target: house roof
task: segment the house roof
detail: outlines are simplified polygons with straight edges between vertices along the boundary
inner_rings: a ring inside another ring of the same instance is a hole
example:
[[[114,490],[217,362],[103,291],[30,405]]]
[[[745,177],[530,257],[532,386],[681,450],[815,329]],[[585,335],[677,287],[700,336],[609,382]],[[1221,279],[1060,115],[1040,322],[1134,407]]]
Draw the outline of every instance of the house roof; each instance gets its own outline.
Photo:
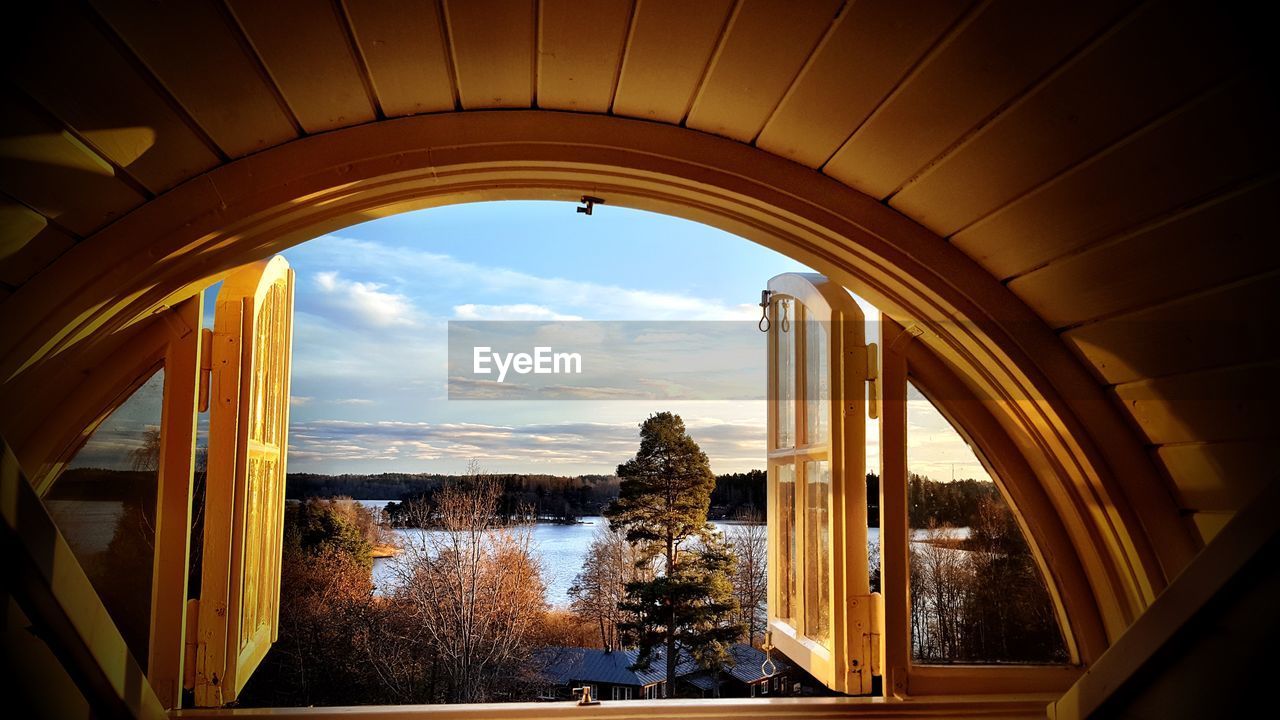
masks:
[[[539,650],[534,655],[534,659],[541,667],[544,676],[559,684],[574,682],[604,683],[620,685],[645,686],[665,680],[665,666],[660,666],[656,660],[648,670],[632,670],[628,668],[636,661],[637,650],[621,650],[609,651],[586,648],[551,647]]]
[[[665,681],[665,664],[657,657],[647,670],[630,670],[638,654],[637,650],[621,650],[609,651],[587,648],[548,647],[534,653],[533,660],[547,679],[559,685],[574,682],[603,683],[618,685],[646,686]],[[768,677],[760,671],[766,655],[761,651],[747,644],[735,644],[729,648],[734,665],[723,670],[741,682],[748,683],[760,681]],[[710,679],[703,675],[699,676],[700,669],[692,660],[684,660],[677,667],[677,677],[697,684],[701,679],[710,686]],[[782,664],[777,657],[775,663]]]

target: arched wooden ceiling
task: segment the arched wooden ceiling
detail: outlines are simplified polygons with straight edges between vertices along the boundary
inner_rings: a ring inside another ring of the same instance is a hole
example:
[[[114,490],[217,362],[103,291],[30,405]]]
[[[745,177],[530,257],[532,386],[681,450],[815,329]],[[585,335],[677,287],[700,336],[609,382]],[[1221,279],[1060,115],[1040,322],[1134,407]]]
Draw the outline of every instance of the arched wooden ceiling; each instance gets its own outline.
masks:
[[[509,108],[608,114],[672,124],[749,144],[829,176],[908,216],[967,254],[1006,286],[1058,333],[1124,411],[1171,479],[1168,491],[1207,538],[1275,472],[1268,451],[1277,439],[1276,312],[1280,258],[1268,220],[1280,201],[1277,93],[1256,71],[1259,20],[1209,2],[962,0],[599,0],[186,0],[57,0],[4,11],[5,74],[0,93],[0,302],[39,283],[39,273],[77,243],[189,179],[242,157],[309,135],[411,115]]]

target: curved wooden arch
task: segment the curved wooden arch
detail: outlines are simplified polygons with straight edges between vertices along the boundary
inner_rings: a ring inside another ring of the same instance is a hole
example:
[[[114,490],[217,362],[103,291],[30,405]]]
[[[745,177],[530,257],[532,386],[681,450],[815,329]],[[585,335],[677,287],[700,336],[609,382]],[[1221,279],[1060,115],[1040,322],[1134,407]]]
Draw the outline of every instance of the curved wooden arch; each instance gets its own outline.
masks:
[[[904,323],[926,330],[921,339],[983,397],[995,398],[992,411],[1023,454],[1065,525],[1098,605],[1107,638],[1115,639],[1199,548],[1140,441],[1083,366],[1030,309],[962,252],[909,219],[824,175],[747,145],[676,127],[604,116],[543,111],[487,111],[422,116],[378,122],[300,139],[216,168],[153,200],[76,246],[6,301],[0,324],[0,402],[18,402],[56,372],[68,355],[195,293],[220,273],[340,227],[405,210],[480,200],[547,199],[577,201],[584,193],[605,198],[610,204],[660,212],[713,225],[790,255],[845,285]]]

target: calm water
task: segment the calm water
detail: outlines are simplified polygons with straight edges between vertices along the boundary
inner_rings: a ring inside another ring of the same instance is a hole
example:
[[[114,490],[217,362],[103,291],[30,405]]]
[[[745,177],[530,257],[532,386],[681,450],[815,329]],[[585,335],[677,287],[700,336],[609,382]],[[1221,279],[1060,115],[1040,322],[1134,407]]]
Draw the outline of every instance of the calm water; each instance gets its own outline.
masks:
[[[608,523],[603,517],[589,515],[576,525],[538,524],[534,526],[533,541],[542,563],[544,581],[547,587],[547,600],[551,605],[564,606],[568,604],[568,589],[583,566],[586,554],[596,529]],[[393,563],[397,562],[397,558],[375,558],[371,576],[378,594],[393,589],[395,576]],[[379,512],[390,500],[359,500],[360,504]],[[393,532],[408,538],[419,537],[428,531],[416,529],[397,529]],[[868,528],[868,542],[879,543],[878,528]],[[735,523],[729,521],[718,521],[711,524],[721,529]],[[967,528],[957,528],[952,530],[959,537],[967,536]]]
[[[534,526],[533,541],[542,563],[544,581],[547,587],[547,600],[551,605],[568,605],[567,592],[574,578],[580,571],[594,534],[598,528],[607,525],[607,520],[598,516],[583,517],[582,523],[576,525],[538,524]],[[392,564],[397,562],[397,558],[375,558],[372,575],[376,591],[380,593],[393,589],[395,575]],[[416,529],[397,529],[394,532],[409,539],[431,531]],[[362,505],[380,511],[390,500],[359,500]],[[733,524],[729,522],[715,522],[717,528]]]

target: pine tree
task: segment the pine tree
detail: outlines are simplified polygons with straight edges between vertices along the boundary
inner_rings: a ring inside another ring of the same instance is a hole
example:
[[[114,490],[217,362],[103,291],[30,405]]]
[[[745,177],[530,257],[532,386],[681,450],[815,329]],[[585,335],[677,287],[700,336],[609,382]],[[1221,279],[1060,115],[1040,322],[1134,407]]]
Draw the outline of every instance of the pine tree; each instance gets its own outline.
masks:
[[[730,619],[738,610],[728,575],[734,560],[724,545],[712,537],[706,517],[715,480],[705,454],[688,434],[680,416],[667,412],[652,415],[640,425],[641,445],[635,457],[618,467],[620,495],[604,513],[613,528],[624,530],[628,541],[641,547],[647,557],[661,557],[660,574],[653,579],[628,583],[627,598],[619,607],[635,617],[618,628],[639,649],[635,668],[648,668],[663,649],[667,676],[666,691],[669,697],[675,689],[676,669],[683,653],[707,669],[718,668],[728,655],[728,645],[740,637],[743,629]]]

